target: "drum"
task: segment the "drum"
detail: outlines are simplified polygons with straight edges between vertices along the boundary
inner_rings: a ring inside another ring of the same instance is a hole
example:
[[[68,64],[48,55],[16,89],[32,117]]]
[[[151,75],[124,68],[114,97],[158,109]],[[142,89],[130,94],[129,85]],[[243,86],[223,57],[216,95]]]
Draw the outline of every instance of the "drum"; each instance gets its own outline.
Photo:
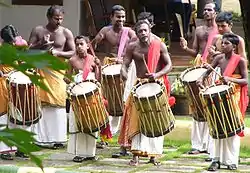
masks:
[[[207,71],[207,69],[205,68],[197,67],[193,67],[187,69],[181,73],[180,78],[183,84],[184,85],[190,100],[192,106],[191,106],[194,112],[193,114],[193,118],[197,121],[202,122],[206,121],[206,117],[205,117],[203,108],[201,102],[199,94],[199,88],[196,83],[196,81],[200,78],[203,73]]]
[[[236,94],[238,94],[236,91],[234,84],[229,84],[231,85],[218,85],[212,86],[203,91],[200,92],[201,96],[202,103],[204,106],[207,117],[208,124],[210,129],[210,134],[213,138],[217,139],[221,139],[230,137],[235,135],[239,133],[244,129],[244,125],[241,112],[240,111]]]
[[[165,86],[159,81],[144,81],[146,82],[141,82],[134,86],[132,90],[133,99],[135,103],[136,108],[138,112],[139,120],[139,124],[141,133],[148,137],[157,137],[162,136],[168,133],[173,130],[174,126],[175,119],[170,107],[168,103],[168,99]]]
[[[17,71],[11,71],[7,79],[7,85],[9,96],[9,106],[8,111],[9,117],[11,122],[18,125],[25,125],[29,126],[38,122],[42,115],[41,112],[41,102],[38,96],[39,95],[38,88],[31,82],[30,78],[21,72]],[[31,72],[34,73],[34,71]]]
[[[102,79],[103,93],[108,102],[107,109],[108,113],[112,116],[122,116],[123,112],[123,100],[124,88],[124,84],[121,78],[120,73],[121,68],[121,64],[108,64],[102,68]]]
[[[77,83],[73,83],[68,86],[67,91],[68,94],[70,99],[75,118],[77,128],[78,128],[79,132],[89,133],[93,133],[94,132],[99,131],[103,128],[105,128],[109,120],[108,118],[108,114],[106,111],[105,106],[102,100],[102,96],[100,90],[101,90],[101,86],[99,82],[94,80],[87,80]]]

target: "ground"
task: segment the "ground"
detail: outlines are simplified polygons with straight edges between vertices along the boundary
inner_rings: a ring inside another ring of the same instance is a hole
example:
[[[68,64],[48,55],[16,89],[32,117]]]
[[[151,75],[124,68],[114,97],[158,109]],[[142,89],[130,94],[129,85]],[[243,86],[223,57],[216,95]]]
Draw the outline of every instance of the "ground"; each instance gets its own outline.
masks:
[[[98,149],[97,151],[98,161],[91,161],[80,163],[75,163],[71,160],[74,156],[67,153],[66,149],[54,150],[47,149],[43,149],[39,152],[34,153],[41,158],[45,167],[51,167],[77,173],[86,172],[107,172],[132,173],[151,172],[155,173],[166,172],[191,172],[195,173],[202,172],[207,172],[206,170],[209,165],[209,163],[203,160],[209,156],[207,154],[199,155],[187,155],[186,153],[191,147],[189,139],[190,133],[190,125],[192,121],[191,117],[185,116],[178,116],[177,119],[175,128],[171,135],[166,135],[164,145],[164,152],[161,158],[159,158],[162,164],[157,167],[151,164],[147,164],[147,159],[142,159],[137,167],[132,167],[128,165],[131,158],[131,156],[115,159],[111,158],[112,153],[119,152],[119,147],[117,144],[117,137],[115,137],[108,148],[104,149]],[[249,145],[245,145],[241,149],[241,160],[239,168],[236,172],[250,172],[250,150]],[[34,164],[28,160],[20,160],[15,158],[15,161],[6,161],[0,160],[0,172],[3,173],[1,170],[5,166],[10,166],[25,167],[34,166]],[[222,168],[219,172],[232,172]],[[247,127],[250,122],[247,118]],[[31,173],[39,173],[37,172],[28,172]],[[179,134],[181,130],[182,134]],[[179,135],[178,137],[177,132]]]

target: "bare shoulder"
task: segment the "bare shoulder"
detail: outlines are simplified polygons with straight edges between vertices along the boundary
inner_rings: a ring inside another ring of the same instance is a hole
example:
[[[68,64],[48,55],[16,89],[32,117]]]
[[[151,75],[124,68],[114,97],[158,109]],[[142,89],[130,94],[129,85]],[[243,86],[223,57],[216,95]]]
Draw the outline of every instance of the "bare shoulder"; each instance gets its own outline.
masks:
[[[204,30],[205,29],[204,26],[199,26],[196,28],[196,32],[200,32]]]
[[[32,31],[36,33],[39,33],[44,31],[45,29],[45,27],[41,25],[37,25],[39,26],[34,27]]]
[[[237,35],[239,39],[240,44],[241,43],[244,43],[245,42],[243,38],[241,36]]]
[[[136,41],[130,42],[127,47],[126,49],[131,51],[134,50],[137,45],[138,45],[139,41],[137,39]]]
[[[65,36],[69,37],[73,37],[73,34],[71,30],[67,28],[63,27],[62,28],[63,32]]]
[[[112,27],[108,26],[105,26],[102,28],[101,29],[99,32],[100,33],[104,33],[102,34],[106,33],[111,30]]]
[[[77,55],[73,55],[69,60],[70,65],[71,64],[78,58]]]

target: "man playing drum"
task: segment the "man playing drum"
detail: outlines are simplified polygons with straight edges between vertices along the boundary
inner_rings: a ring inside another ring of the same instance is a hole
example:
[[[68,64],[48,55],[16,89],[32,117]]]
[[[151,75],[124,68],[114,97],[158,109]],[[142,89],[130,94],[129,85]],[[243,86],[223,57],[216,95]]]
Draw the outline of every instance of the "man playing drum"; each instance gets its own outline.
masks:
[[[111,26],[106,26],[101,29],[94,39],[92,43],[93,43],[93,47],[96,48],[99,43],[103,42],[105,46],[105,52],[109,53],[110,56],[112,54],[116,56],[115,58],[111,58],[107,57],[104,60],[104,65],[112,62],[117,61],[122,62],[122,58],[124,55],[125,50],[128,43],[132,38],[136,38],[136,36],[134,32],[131,28],[125,27],[124,28],[125,16],[125,8],[120,5],[116,5],[112,7],[111,16]],[[112,116],[110,122],[112,134],[116,134],[118,132],[120,124],[121,116]],[[104,144],[106,143],[102,143],[102,145]]]
[[[0,100],[1,98],[0,104],[1,102],[0,109],[0,124],[4,125],[8,124],[9,128],[20,128],[29,131],[31,131],[31,127],[29,126],[17,125],[10,122],[8,122],[8,117],[7,110],[9,103],[8,91],[6,81],[6,75],[13,70],[12,68],[7,66],[3,64],[0,64]],[[8,25],[1,29],[1,38],[3,39],[3,43],[7,43],[16,46],[27,46],[27,42],[21,38],[22,37],[18,35],[18,33],[16,29],[13,25]],[[5,160],[13,160],[13,158],[10,153],[16,151],[16,147],[11,147],[11,148],[7,146],[2,142],[0,142],[0,157]],[[19,151],[18,151],[14,154],[18,157],[27,158],[29,157],[23,153]],[[15,116],[17,115],[13,115],[11,116]]]
[[[236,84],[236,93],[239,92],[239,96],[236,101],[238,104],[241,114],[244,119],[245,112],[248,104],[248,88],[247,83],[248,85],[247,68],[247,62],[245,58],[238,55],[234,53],[236,48],[239,43],[239,37],[231,33],[225,33],[222,38],[221,48],[223,54],[217,55],[214,59],[211,65],[212,68],[220,67],[222,76],[225,83],[231,82]],[[225,164],[229,170],[233,170],[237,169],[238,165],[238,161],[240,149],[240,136],[244,136],[243,132],[239,132],[233,136],[222,139],[214,139],[214,147],[212,151],[213,159],[212,163],[207,170],[211,171],[215,171],[219,168],[221,164]],[[198,85],[202,86],[203,80],[212,72],[211,68],[197,81]]]
[[[208,55],[208,49],[211,45],[213,39],[218,32],[217,29],[215,21],[216,12],[215,11],[215,4],[213,3],[209,3],[205,5],[203,14],[205,22],[204,25],[197,27],[195,31],[195,35],[192,49],[188,48],[187,43],[187,41],[183,38],[181,38],[180,45],[182,49],[183,49],[192,56],[197,56],[196,60],[198,64],[197,65],[201,64],[202,61],[206,62]],[[209,148],[208,143],[209,145],[209,134],[208,129],[207,122],[199,122],[195,120],[193,120],[192,130],[191,135],[192,150],[187,153],[192,154],[197,154],[206,152]],[[198,53],[202,53],[202,58],[197,58],[199,57]]]
[[[39,74],[44,78],[44,82],[47,86],[50,92],[49,93],[41,89],[40,95],[42,103],[42,108],[43,116],[39,123],[34,127],[34,131],[37,135],[37,144],[41,146],[53,147],[54,148],[62,147],[66,143],[67,139],[67,118],[65,110],[66,91],[66,85],[63,80],[64,74],[56,71],[50,70],[47,73],[46,70],[39,70]],[[63,8],[60,6],[51,6],[47,11],[48,24],[45,26],[38,26],[33,29],[30,36],[29,43],[31,49],[36,49],[45,50],[49,51],[52,55],[59,58],[63,61],[73,56],[75,52],[74,38],[72,32],[68,29],[62,26],[61,25],[63,20],[64,12]]]
[[[148,78],[152,80],[163,77],[165,75],[171,70],[172,66],[171,60],[168,54],[168,52],[165,44],[156,39],[152,36],[150,28],[151,28],[150,24],[145,20],[141,20],[143,21],[138,21],[135,27],[138,39],[138,40],[129,44],[127,48],[121,71],[122,75],[125,81],[128,76],[128,68],[133,59],[136,66],[136,75],[138,79],[148,79]],[[133,158],[130,163],[130,165],[138,166],[139,156],[150,156],[150,160],[149,163],[158,164],[155,158],[158,155],[162,154],[163,148],[163,144],[164,136],[153,138],[149,138],[141,134],[137,128],[138,121],[135,108],[133,105],[131,95],[130,95],[126,103],[121,128],[121,135],[124,135],[119,137],[127,140],[127,143],[132,140],[131,146],[131,150],[133,154]],[[148,67],[152,66],[156,69],[156,73],[150,73],[146,64],[148,61]],[[148,54],[153,55],[148,58]],[[165,64],[164,68],[161,67]],[[159,58],[159,61],[156,59]],[[136,83],[136,81],[133,82]]]
[[[82,36],[78,36],[75,38],[76,50],[76,55],[75,55],[69,59],[70,68],[67,72],[68,75],[72,75],[74,70],[76,74],[78,73],[75,77],[74,81],[79,82],[83,81],[87,79],[96,79],[99,81],[101,80],[100,71],[101,66],[99,59],[98,59],[87,53],[89,46],[89,41],[88,37]],[[69,130],[70,134],[68,144],[68,152],[72,154],[77,155],[73,159],[74,162],[80,162],[90,160],[96,160],[95,154],[96,150],[96,139],[99,132],[95,132],[91,134],[83,133],[79,133],[75,122],[74,114],[72,112],[69,116]],[[69,79],[65,78],[65,81],[68,85],[71,81]]]

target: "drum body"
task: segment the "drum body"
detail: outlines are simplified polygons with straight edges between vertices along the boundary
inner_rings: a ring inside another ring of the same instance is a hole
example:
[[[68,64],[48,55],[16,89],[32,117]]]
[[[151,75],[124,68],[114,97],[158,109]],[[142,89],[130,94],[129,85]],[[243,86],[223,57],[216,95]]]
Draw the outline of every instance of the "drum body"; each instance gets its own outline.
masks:
[[[108,114],[106,111],[105,106],[103,102],[102,97],[100,90],[100,84],[98,81],[92,80],[86,80],[78,83],[74,83],[68,86],[67,91],[68,94],[72,105],[72,108],[74,112],[75,119],[75,123],[77,127],[79,132],[90,133],[96,132],[101,130],[101,128],[105,128],[109,120],[108,119]]]
[[[239,104],[238,106],[239,101],[236,96],[237,93],[233,84],[229,85],[218,85],[212,86],[205,90],[206,91],[201,91],[201,99],[205,109],[207,117],[208,124],[210,129],[210,134],[213,138],[217,139],[221,139],[230,137],[235,135],[239,133],[244,129],[244,125],[241,112],[240,113]]]
[[[139,120],[139,124],[141,133],[148,137],[157,137],[162,136],[168,133],[173,130],[174,126],[175,119],[170,107],[168,103],[168,98],[166,92],[165,86],[160,81],[156,81],[150,82],[149,81],[145,82],[139,83],[133,87],[132,92],[133,98],[136,108],[138,112]]]
[[[108,64],[102,68],[102,84],[104,97],[106,98],[108,102],[107,109],[108,113],[112,116],[122,116],[123,112],[123,100],[124,88],[124,84],[121,78],[120,73],[121,68],[121,64]]]
[[[18,125],[25,125],[29,126],[38,122],[42,115],[41,112],[41,102],[38,95],[39,95],[38,88],[30,81],[29,77],[24,74],[18,71],[14,71],[9,74],[9,75],[7,79],[7,85],[9,96],[9,106],[8,111],[9,117],[11,122]]]
[[[207,69],[199,67],[193,67],[187,69],[181,73],[180,78],[188,94],[190,101],[192,105],[192,108],[194,112],[193,114],[193,118],[197,121],[202,122],[206,121],[206,117],[202,106],[199,94],[199,88],[196,83],[196,82]]]

